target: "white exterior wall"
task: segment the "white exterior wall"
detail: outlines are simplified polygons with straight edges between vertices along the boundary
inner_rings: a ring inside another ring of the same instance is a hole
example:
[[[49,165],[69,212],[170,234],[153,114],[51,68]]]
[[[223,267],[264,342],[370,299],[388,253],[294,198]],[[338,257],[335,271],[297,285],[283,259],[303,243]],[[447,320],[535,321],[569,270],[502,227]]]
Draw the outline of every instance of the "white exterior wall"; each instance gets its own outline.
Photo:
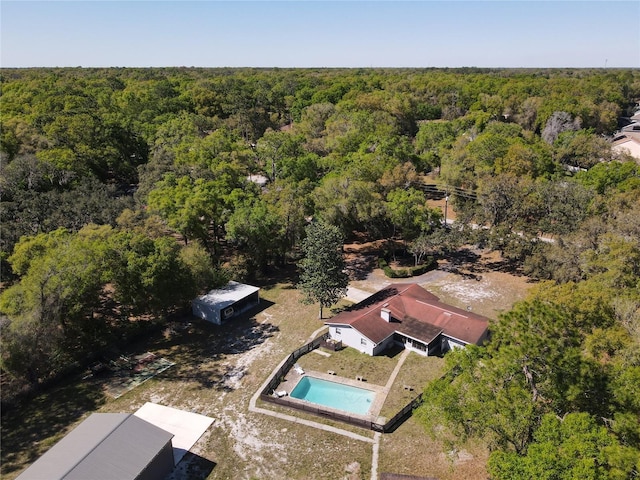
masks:
[[[463,348],[467,345],[466,343],[451,337],[443,336],[442,339],[442,353],[458,348]]]
[[[374,344],[370,340],[365,338],[362,334],[350,326],[346,325],[342,326],[329,325],[329,333],[332,339],[338,341],[342,341],[343,344],[353,348],[363,353],[373,356],[374,352]]]
[[[403,344],[405,349],[416,353],[423,356],[428,356],[428,350],[421,350],[413,347],[413,346],[410,342],[406,342]]]

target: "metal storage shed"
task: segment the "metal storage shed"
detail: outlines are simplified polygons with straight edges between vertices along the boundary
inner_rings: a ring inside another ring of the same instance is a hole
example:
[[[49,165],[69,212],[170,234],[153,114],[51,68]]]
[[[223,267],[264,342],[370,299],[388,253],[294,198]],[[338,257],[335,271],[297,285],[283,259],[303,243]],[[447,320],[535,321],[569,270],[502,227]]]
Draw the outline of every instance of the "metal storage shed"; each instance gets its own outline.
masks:
[[[231,319],[237,315],[259,304],[259,287],[239,283],[231,280],[227,285],[221,288],[212,290],[208,293],[197,298],[192,301],[192,311],[194,315],[207,321],[220,325]]]
[[[19,476],[17,480],[87,480],[149,480],[163,478],[169,474],[174,467],[172,440],[173,435],[131,414],[117,413],[95,413],[90,416],[50,449]]]

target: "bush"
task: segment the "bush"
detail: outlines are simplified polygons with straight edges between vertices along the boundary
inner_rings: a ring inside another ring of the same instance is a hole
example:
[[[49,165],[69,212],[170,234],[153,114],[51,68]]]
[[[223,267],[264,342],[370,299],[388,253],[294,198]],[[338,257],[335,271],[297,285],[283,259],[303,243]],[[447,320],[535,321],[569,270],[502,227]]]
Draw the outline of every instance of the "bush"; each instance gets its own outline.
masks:
[[[421,275],[431,270],[433,270],[437,267],[437,263],[433,257],[427,257],[423,264],[405,269],[394,269],[389,266],[387,261],[383,258],[378,258],[378,265],[384,272],[387,277],[392,278],[409,278],[415,276]]]

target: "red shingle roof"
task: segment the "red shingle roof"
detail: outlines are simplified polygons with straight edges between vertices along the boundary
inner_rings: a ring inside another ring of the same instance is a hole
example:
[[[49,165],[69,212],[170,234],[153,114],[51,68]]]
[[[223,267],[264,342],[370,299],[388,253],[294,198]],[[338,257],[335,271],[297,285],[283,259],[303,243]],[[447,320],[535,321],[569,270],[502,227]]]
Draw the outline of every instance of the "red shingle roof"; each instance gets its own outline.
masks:
[[[392,284],[349,309],[335,316],[325,323],[333,325],[349,325],[376,344],[380,342],[396,331],[420,340],[428,344],[441,332],[448,336],[468,344],[476,344],[484,340],[488,327],[488,318],[440,302],[439,298],[416,284]],[[388,322],[381,317],[383,307],[391,312],[392,321]]]

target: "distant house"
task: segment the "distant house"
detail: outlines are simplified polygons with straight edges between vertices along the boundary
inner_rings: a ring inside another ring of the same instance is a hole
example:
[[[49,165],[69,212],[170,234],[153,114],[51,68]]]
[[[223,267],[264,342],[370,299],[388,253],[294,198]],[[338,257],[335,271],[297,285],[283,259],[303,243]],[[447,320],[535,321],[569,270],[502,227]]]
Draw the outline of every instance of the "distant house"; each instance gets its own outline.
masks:
[[[260,187],[263,188],[266,186],[269,181],[267,177],[263,175],[255,174],[256,175],[251,175],[247,176],[247,181],[254,183]]]
[[[624,153],[630,155],[640,162],[640,132],[631,130],[620,134],[613,139],[612,148],[613,151],[620,154]]]
[[[152,480],[166,477],[174,468],[174,460],[172,444],[172,434],[133,415],[121,413],[94,413],[79,425],[38,459],[17,478],[21,480]]]
[[[212,290],[206,294],[197,298],[192,301],[192,311],[194,315],[207,321],[220,325],[230,320],[239,314],[246,311],[259,304],[259,287],[243,284],[231,280],[226,286]]]
[[[640,132],[640,122],[636,121],[633,121],[633,122],[627,125],[626,125],[619,130],[622,132]]]
[[[423,355],[439,355],[452,349],[472,344],[480,345],[487,339],[489,322],[487,318],[440,302],[438,297],[416,284],[393,284],[325,322],[328,326],[331,338],[369,355],[379,355],[392,345],[397,344]]]

